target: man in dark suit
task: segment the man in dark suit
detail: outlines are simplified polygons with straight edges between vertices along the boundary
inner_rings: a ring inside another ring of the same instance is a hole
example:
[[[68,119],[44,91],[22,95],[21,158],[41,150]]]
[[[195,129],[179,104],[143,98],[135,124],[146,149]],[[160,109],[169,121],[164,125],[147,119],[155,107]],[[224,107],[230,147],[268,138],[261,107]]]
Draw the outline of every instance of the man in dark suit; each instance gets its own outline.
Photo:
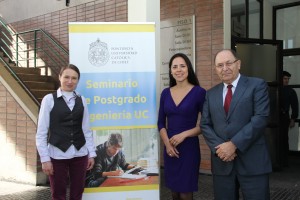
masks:
[[[265,127],[267,126],[269,111],[269,105],[268,86],[264,80],[257,78],[243,76],[239,72],[241,66],[241,62],[236,56],[235,52],[229,48],[218,52],[215,57],[215,70],[222,82],[209,90],[207,92],[200,124],[203,135],[212,153],[211,157],[214,188],[214,195],[216,200],[235,200],[239,199],[239,188],[241,189],[244,199],[262,200],[266,200],[270,199],[269,188],[269,174],[272,170],[271,162],[264,134]],[[228,90],[231,90],[232,97],[227,114],[223,106],[226,101]],[[227,85],[231,85],[231,89],[227,89]]]
[[[282,80],[281,97],[281,101],[282,103],[280,112],[281,116],[282,129],[280,133],[280,154],[283,167],[288,167],[289,163],[288,161],[289,155],[289,129],[294,127],[295,125],[295,121],[298,117],[299,108],[298,99],[296,92],[293,88],[289,86],[289,81],[291,77],[290,73],[286,71],[282,71]],[[291,113],[290,115],[290,111],[291,109]]]

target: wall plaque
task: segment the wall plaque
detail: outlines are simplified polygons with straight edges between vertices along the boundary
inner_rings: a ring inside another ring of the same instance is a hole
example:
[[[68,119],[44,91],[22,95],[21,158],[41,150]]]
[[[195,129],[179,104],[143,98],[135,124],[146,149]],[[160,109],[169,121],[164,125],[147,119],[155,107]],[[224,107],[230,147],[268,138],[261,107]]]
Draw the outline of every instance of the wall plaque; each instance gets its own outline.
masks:
[[[161,54],[160,75],[160,90],[162,91],[164,88],[169,87],[169,59],[176,53],[183,53],[187,55],[195,68],[195,16],[194,16],[189,16],[178,18],[174,18],[163,21],[161,21],[161,28],[160,32],[161,36],[160,40],[161,42]]]

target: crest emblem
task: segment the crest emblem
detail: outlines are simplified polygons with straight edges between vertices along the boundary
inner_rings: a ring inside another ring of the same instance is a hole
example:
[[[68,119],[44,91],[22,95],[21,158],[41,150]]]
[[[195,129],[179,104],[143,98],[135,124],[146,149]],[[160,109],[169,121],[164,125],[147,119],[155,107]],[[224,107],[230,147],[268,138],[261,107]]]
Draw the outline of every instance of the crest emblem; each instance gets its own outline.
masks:
[[[100,39],[97,39],[97,41],[90,44],[90,46],[88,54],[88,59],[91,64],[97,67],[103,66],[104,65],[108,62],[109,58],[109,53],[108,48],[106,43],[100,41]]]

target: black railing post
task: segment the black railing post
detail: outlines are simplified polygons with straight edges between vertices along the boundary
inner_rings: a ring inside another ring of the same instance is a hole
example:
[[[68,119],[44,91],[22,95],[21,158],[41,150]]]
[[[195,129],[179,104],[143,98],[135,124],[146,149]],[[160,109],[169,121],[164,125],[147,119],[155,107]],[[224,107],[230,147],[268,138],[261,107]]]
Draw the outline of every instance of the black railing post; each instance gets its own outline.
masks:
[[[19,60],[18,55],[19,54],[18,49],[18,39],[19,35],[17,33],[16,35],[16,67],[20,66],[19,65],[18,60]]]
[[[35,30],[34,33],[34,68],[36,68],[36,64],[37,52],[37,30]]]

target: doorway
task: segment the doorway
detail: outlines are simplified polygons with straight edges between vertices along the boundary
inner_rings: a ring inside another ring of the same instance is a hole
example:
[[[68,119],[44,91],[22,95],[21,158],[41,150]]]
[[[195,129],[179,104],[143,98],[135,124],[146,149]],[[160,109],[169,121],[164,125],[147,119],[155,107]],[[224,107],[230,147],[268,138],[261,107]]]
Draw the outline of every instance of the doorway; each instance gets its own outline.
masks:
[[[240,73],[247,76],[251,76],[258,77],[263,79],[267,82],[269,87],[270,105],[270,111],[269,122],[265,132],[266,139],[268,144],[270,154],[272,162],[272,166],[274,170],[282,170],[282,162],[280,156],[281,145],[280,142],[280,131],[281,127],[280,122],[280,107],[281,103],[280,96],[280,88],[282,84],[281,76],[282,68],[282,62],[283,58],[282,49],[283,42],[279,40],[249,39],[244,38],[232,37],[232,48],[236,51],[238,58],[240,58],[242,62],[241,66]]]

